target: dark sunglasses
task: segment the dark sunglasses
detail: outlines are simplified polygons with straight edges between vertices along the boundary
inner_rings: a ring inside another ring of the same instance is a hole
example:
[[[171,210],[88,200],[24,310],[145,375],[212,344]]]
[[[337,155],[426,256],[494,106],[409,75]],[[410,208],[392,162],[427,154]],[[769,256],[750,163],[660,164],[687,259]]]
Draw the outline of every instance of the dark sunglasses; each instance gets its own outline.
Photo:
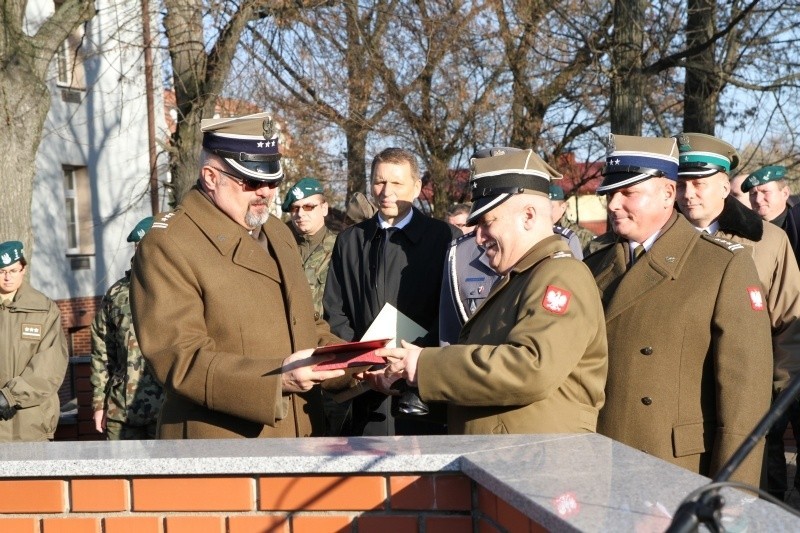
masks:
[[[279,180],[271,182],[267,182],[251,178],[240,177],[216,167],[210,167],[223,174],[224,174],[243,186],[243,189],[253,191],[266,186],[272,189],[278,186],[282,180]]]

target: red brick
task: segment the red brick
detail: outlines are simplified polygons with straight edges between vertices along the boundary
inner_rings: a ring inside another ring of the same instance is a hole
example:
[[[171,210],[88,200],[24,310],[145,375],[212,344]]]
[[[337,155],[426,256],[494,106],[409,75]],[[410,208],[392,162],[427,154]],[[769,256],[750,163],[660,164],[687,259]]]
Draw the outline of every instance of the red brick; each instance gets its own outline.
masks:
[[[287,516],[283,515],[260,515],[256,516],[232,516],[228,518],[228,533],[289,533],[289,520]]]
[[[59,480],[5,480],[0,482],[0,513],[57,513],[66,511],[65,483]]]
[[[263,477],[259,479],[260,510],[373,510],[385,508],[385,478],[374,476],[314,476],[312,477]]]
[[[88,378],[80,378],[75,380],[75,384],[76,392],[93,391],[93,386]]]
[[[293,516],[291,521],[292,533],[352,533],[353,529],[352,518],[348,516],[334,516],[328,515],[324,516],[316,515],[301,515],[297,516]]]
[[[109,517],[104,519],[104,533],[163,533],[162,524],[162,518],[155,516],[122,516],[118,517]]]
[[[71,510],[75,512],[98,512],[121,511],[129,510],[128,481],[121,479],[75,479],[70,482],[72,503]]]
[[[481,486],[477,486],[478,500],[478,510],[495,522],[497,519],[497,498],[495,494]]]
[[[472,509],[471,480],[463,475],[439,475],[435,477],[435,508],[438,510],[461,510],[468,511]]]
[[[417,516],[379,515],[362,515],[357,518],[358,528],[358,533],[417,533],[419,530]]]
[[[132,506],[134,511],[246,511],[253,510],[254,498],[251,479],[247,478],[142,478],[132,480]]]
[[[497,498],[497,522],[510,533],[530,533],[530,520],[518,510],[510,505],[500,498]]]
[[[390,507],[394,510],[402,509],[425,510],[435,509],[435,497],[434,482],[431,476],[392,476],[389,481],[390,501]]]
[[[478,533],[504,533],[491,522],[484,518],[480,518],[478,522]]]
[[[537,522],[533,520],[529,520],[529,525],[530,533],[549,533],[549,530],[541,525]]]
[[[43,533],[99,533],[100,529],[99,519],[95,518],[45,518],[42,522],[42,529]]]
[[[90,378],[92,372],[91,367],[89,363],[77,363],[72,366],[73,375],[77,378]]]
[[[166,519],[166,529],[167,533],[225,533],[225,526],[223,516],[168,516]]]
[[[472,516],[429,516],[425,518],[425,529],[426,533],[472,533]]]
[[[39,520],[34,518],[0,518],[0,530],[4,533],[39,533]]]

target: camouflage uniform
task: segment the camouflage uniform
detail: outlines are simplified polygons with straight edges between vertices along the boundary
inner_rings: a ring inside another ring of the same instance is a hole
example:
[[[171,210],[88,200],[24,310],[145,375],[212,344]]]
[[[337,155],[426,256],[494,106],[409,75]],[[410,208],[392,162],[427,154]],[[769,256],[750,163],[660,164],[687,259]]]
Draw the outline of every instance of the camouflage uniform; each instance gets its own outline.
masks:
[[[92,341],[91,380],[93,387],[93,411],[105,410],[107,418],[107,433],[110,440],[154,437],[158,415],[163,399],[163,389],[152,373],[141,352],[134,331],[129,297],[130,275],[130,271],[112,286],[102,300],[101,306],[91,326]]]
[[[594,233],[587,229],[582,227],[576,223],[569,220],[565,214],[557,221],[556,225],[572,230],[578,237],[581,247],[584,252],[584,255],[589,255],[586,253],[588,244],[597,237]]]
[[[315,310],[321,318],[323,311],[322,300],[331,256],[337,235],[325,226],[314,235],[299,235],[291,224],[289,224],[295,236],[300,252],[305,274],[311,289]]]

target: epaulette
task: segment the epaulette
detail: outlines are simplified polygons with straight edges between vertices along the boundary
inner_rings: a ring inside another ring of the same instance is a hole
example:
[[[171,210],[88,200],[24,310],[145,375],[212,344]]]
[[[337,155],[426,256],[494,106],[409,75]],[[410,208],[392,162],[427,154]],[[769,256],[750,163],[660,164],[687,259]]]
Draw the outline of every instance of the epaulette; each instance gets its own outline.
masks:
[[[736,242],[731,241],[717,236],[708,234],[704,232],[701,232],[701,236],[707,241],[709,241],[732,252],[736,252],[737,251],[746,248],[743,244]]]
[[[452,248],[456,247],[461,243],[467,240],[474,238],[475,236],[474,232],[469,232],[452,240],[450,246]]]
[[[569,251],[558,251],[553,253],[550,257],[554,259],[567,258],[574,258],[574,255]]]
[[[170,220],[183,210],[179,207],[174,210],[170,212],[164,213],[157,215],[154,221],[151,229],[167,229]]]
[[[553,225],[553,230],[554,234],[559,234],[564,237],[569,238],[577,234],[572,229],[560,226],[561,225]]]

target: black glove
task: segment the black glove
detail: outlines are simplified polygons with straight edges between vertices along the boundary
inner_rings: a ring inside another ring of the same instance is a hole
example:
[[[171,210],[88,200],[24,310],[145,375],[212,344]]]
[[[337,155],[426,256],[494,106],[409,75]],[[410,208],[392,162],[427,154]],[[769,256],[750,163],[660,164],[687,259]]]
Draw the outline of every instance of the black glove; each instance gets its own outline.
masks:
[[[6,421],[12,419],[15,415],[17,411],[16,407],[11,406],[6,399],[5,395],[0,392],[0,419]]]

